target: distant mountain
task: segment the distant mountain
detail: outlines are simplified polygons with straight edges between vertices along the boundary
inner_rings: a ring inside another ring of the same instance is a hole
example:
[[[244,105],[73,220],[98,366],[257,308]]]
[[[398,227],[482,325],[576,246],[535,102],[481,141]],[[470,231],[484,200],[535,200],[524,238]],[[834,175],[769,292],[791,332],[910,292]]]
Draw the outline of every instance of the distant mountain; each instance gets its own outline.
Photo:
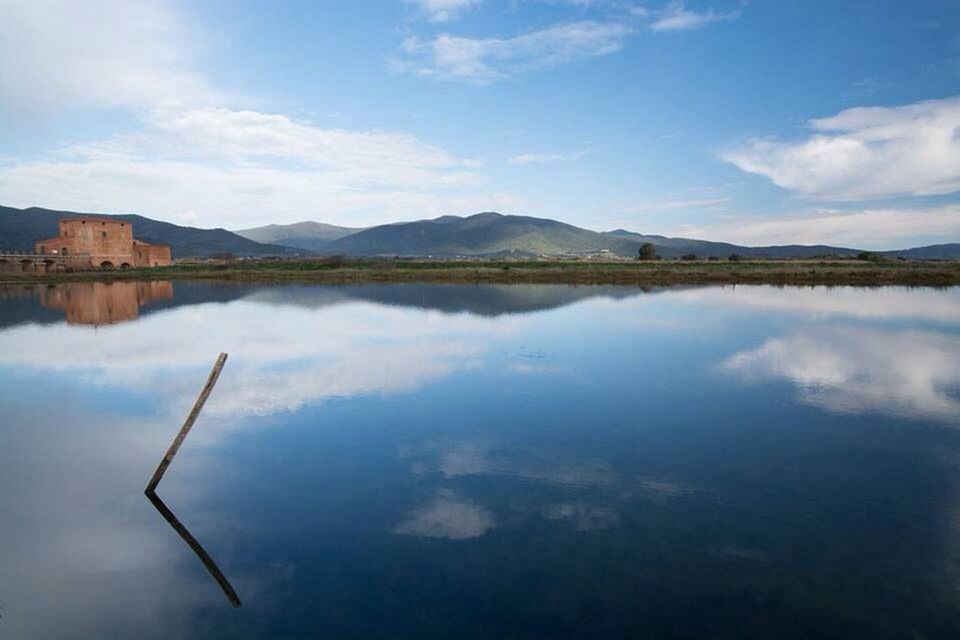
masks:
[[[901,257],[920,260],[931,259],[960,259],[960,243],[949,243],[945,244],[932,245],[902,250],[879,252],[883,255],[890,257]]]
[[[306,221],[287,225],[278,225],[274,224],[249,229],[237,230],[233,233],[256,242],[292,247],[317,252],[323,252],[330,243],[343,237],[362,231],[364,228],[354,228],[337,226],[318,222]]]
[[[744,257],[763,258],[805,258],[823,256],[855,256],[862,250],[854,248],[824,245],[786,245],[751,247],[729,243],[641,234],[621,229],[600,233],[549,219],[486,212],[466,217],[447,215],[437,219],[388,224],[366,229],[335,240],[322,249],[322,253],[356,256],[390,255],[411,256],[501,256],[534,257],[542,255],[564,255],[594,253],[604,250],[622,257],[634,257],[643,243],[649,242],[655,245],[659,256],[675,258],[690,254],[703,258],[713,256],[724,259],[735,253]],[[902,255],[913,259],[960,258],[960,244],[949,244],[883,253],[890,256]]]
[[[734,253],[745,257],[766,258],[774,257],[799,258],[828,255],[854,256],[861,251],[856,249],[823,245],[786,245],[753,247],[737,245],[729,243],[707,241],[683,238],[672,238],[656,235],[645,235],[619,229],[605,233],[616,237],[633,239],[640,243],[649,242],[657,246],[658,253],[667,257],[675,257],[688,254],[694,254],[701,257],[713,256],[725,258]]]
[[[384,255],[487,256],[536,256],[591,252],[607,249],[619,255],[635,255],[640,244],[633,240],[599,233],[549,219],[486,212],[467,217],[445,216],[436,219],[383,225],[367,229],[332,242],[325,248],[324,253],[358,256]]]
[[[842,247],[793,245],[764,247],[747,247],[726,243],[640,234],[620,229],[611,232],[599,233],[549,219],[508,215],[488,212],[467,217],[445,216],[435,219],[378,226],[344,237],[329,244],[322,252],[359,256],[381,255],[490,256],[526,256],[580,254],[605,250],[622,257],[636,256],[640,246],[647,241],[654,244],[659,255],[669,258],[692,254],[725,258],[734,253],[747,257],[808,257],[820,255],[855,255],[859,250]]]
[[[0,250],[32,252],[36,240],[57,236],[58,230],[57,222],[63,218],[87,215],[123,220],[133,225],[135,237],[144,241],[171,245],[173,258],[196,257],[207,257],[220,253],[231,253],[237,256],[293,255],[304,251],[283,246],[262,244],[240,236],[224,229],[202,229],[180,226],[136,215],[119,215],[91,214],[35,208],[19,209],[0,206]]]

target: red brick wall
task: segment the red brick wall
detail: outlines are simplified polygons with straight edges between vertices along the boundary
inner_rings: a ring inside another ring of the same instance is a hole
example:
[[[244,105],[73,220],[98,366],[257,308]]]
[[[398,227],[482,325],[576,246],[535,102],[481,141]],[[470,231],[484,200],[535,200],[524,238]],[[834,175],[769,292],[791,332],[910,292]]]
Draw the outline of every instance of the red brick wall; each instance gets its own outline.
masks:
[[[167,266],[172,264],[171,250],[169,246],[165,245],[150,245],[149,250],[149,254],[150,266]]]

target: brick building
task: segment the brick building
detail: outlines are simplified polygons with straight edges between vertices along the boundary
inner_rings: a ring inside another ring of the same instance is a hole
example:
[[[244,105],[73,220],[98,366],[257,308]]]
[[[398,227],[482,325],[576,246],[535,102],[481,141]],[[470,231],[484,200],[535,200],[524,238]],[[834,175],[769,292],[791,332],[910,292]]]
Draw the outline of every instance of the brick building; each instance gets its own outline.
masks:
[[[166,245],[152,244],[134,238],[132,225],[126,222],[102,218],[82,217],[60,220],[58,224],[59,236],[35,242],[35,252],[40,254],[81,257],[93,267],[115,268],[166,266],[172,263],[170,246]]]

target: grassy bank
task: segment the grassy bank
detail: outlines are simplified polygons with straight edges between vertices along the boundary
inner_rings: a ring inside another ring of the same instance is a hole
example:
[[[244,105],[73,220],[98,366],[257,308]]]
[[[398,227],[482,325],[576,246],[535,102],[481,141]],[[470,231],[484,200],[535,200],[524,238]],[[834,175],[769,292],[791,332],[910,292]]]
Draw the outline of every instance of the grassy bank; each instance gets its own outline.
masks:
[[[335,284],[373,282],[520,283],[619,284],[645,285],[700,284],[856,285],[861,286],[882,285],[945,286],[960,285],[960,261],[924,262],[898,261],[872,262],[851,260],[835,261],[800,260],[627,262],[366,260],[317,260],[298,261],[242,261],[226,264],[183,264],[162,268],[41,274],[0,274],[0,283],[50,283],[80,281],[149,280],[163,279],[178,280],[194,279],[256,282],[310,282]]]

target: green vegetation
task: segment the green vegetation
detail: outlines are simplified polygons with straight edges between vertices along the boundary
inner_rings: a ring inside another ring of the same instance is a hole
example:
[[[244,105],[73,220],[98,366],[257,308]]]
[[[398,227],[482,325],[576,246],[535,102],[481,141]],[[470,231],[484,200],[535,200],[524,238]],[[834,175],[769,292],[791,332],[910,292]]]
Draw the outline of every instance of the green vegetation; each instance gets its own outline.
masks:
[[[756,261],[744,259],[733,261],[556,261],[472,260],[452,261],[392,259],[354,259],[336,257],[305,260],[244,260],[232,262],[181,264],[164,268],[81,272],[62,274],[36,274],[0,273],[0,282],[54,282],[84,280],[214,279],[232,281],[295,281],[339,284],[368,282],[537,283],[667,285],[672,284],[705,284],[850,285],[865,286],[884,285],[947,286],[960,285],[960,261],[933,261],[789,260]]]
[[[657,258],[656,246],[649,242],[645,242],[640,246],[637,259],[643,261],[649,261],[658,259]]]

